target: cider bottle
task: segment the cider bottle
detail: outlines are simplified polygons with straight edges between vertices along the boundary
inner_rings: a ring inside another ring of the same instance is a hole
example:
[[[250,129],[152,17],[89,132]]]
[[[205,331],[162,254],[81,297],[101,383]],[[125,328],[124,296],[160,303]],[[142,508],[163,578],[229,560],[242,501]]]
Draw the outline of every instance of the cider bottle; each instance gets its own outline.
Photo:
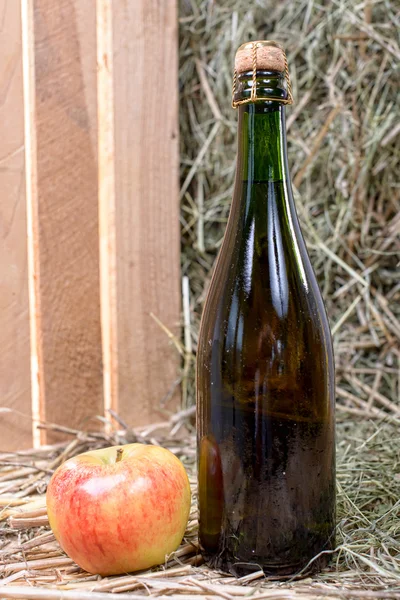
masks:
[[[292,193],[288,167],[285,127],[285,105],[292,100],[285,52],[276,42],[260,41],[242,45],[236,54],[233,96],[233,106],[238,108],[238,150],[233,200],[223,242],[213,274],[203,313],[197,353],[197,396],[199,535],[202,552],[211,566],[239,575],[262,568],[266,574],[280,576],[295,574],[311,564],[314,569],[324,564],[323,558],[312,561],[321,551],[333,549],[335,524],[335,484],[334,363],[330,329],[323,301],[301,232]]]

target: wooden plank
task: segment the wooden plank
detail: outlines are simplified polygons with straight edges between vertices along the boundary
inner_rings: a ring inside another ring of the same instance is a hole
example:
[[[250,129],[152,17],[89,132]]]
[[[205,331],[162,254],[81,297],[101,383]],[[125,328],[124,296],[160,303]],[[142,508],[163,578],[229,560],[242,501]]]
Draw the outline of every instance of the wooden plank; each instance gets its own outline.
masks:
[[[174,335],[179,335],[180,296],[179,211],[178,194],[177,9],[176,0],[138,0],[131,2],[120,0],[98,0],[98,52],[99,140],[100,221],[102,257],[103,336],[105,371],[105,405],[114,408],[131,427],[159,419],[164,397],[173,392],[164,407],[172,412],[180,402],[177,384],[179,355],[167,335],[151,316],[153,314]]]
[[[0,148],[0,363],[0,408],[9,408],[17,410],[25,415],[2,412],[0,416],[0,447],[2,451],[26,448],[32,446],[32,433],[30,383],[28,281],[27,268],[26,225],[25,179],[24,172],[24,123],[20,3],[8,0],[0,0],[0,119],[1,125]]]
[[[72,427],[83,428],[88,427],[88,420],[103,413],[101,335],[100,326],[97,173],[96,38],[96,0],[22,0],[25,32],[24,50],[28,73],[25,77],[29,147],[27,157],[30,176],[28,194],[32,212],[31,246],[33,255],[34,315],[38,374],[36,398],[41,419]],[[59,440],[61,435],[47,435],[47,441]]]

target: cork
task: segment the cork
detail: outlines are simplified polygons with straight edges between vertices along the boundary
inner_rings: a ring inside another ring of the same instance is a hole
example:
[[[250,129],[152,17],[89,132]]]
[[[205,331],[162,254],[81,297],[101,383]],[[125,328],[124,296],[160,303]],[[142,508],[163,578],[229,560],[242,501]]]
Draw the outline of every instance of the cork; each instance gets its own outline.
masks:
[[[247,43],[240,46],[236,52],[235,61],[235,72],[240,73],[253,70],[253,47],[255,43],[257,45],[256,54],[257,59],[256,66],[257,70],[279,71],[284,72],[285,70],[285,54],[283,49],[278,43],[273,41],[262,40]]]

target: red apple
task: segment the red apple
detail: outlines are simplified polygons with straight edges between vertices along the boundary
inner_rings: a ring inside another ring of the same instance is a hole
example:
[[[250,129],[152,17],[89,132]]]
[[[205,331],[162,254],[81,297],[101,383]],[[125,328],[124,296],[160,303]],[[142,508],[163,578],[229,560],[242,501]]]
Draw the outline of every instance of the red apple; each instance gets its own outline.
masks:
[[[136,443],[120,447],[113,447],[87,452],[65,462],[53,474],[47,489],[47,506],[50,525],[56,538],[65,552],[81,567],[91,573],[105,575],[124,573],[148,568],[164,562],[166,555],[177,549],[183,537],[189,516],[191,496],[188,478],[184,467],[178,458],[168,450],[157,446]]]

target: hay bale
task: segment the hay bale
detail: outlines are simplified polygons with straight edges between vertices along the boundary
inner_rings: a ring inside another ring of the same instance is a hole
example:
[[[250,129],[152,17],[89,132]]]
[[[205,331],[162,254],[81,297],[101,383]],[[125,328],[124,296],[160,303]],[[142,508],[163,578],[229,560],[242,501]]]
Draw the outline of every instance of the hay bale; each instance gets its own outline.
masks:
[[[325,299],[334,335],[338,385],[339,410],[376,418],[387,412],[400,417],[399,393],[400,291],[398,262],[400,254],[400,193],[398,181],[400,151],[399,104],[399,79],[396,69],[400,55],[397,39],[395,3],[390,0],[377,3],[330,0],[320,3],[298,0],[248,2],[244,0],[182,0],[180,16],[180,86],[182,233],[183,273],[190,283],[190,303],[193,310],[191,332],[194,349],[197,341],[198,326],[211,269],[222,239],[228,215],[232,193],[236,147],[236,113],[231,107],[232,64],[237,46],[251,39],[275,39],[283,44],[287,52],[295,102],[287,111],[289,159],[297,207],[311,258]],[[186,361],[184,389],[189,405],[194,399],[193,356]]]
[[[339,549],[335,555],[336,572],[319,576],[349,598],[359,584],[373,597],[387,587],[389,595],[400,591],[400,548],[399,541],[400,485],[398,440],[392,438],[400,422],[400,294],[399,271],[400,243],[400,192],[398,180],[400,153],[398,47],[395,1],[354,3],[350,0],[329,0],[319,4],[304,0],[278,0],[250,2],[243,0],[182,0],[180,16],[180,78],[182,241],[183,274],[190,293],[184,294],[184,306],[193,308],[191,326],[185,316],[186,340],[191,334],[183,376],[186,404],[194,402],[194,359],[199,323],[210,273],[224,233],[232,195],[236,146],[236,113],[231,107],[232,66],[236,48],[250,39],[276,39],[286,48],[295,102],[287,111],[289,158],[296,203],[308,248],[326,303],[334,337],[337,377],[338,437],[338,531]]]

